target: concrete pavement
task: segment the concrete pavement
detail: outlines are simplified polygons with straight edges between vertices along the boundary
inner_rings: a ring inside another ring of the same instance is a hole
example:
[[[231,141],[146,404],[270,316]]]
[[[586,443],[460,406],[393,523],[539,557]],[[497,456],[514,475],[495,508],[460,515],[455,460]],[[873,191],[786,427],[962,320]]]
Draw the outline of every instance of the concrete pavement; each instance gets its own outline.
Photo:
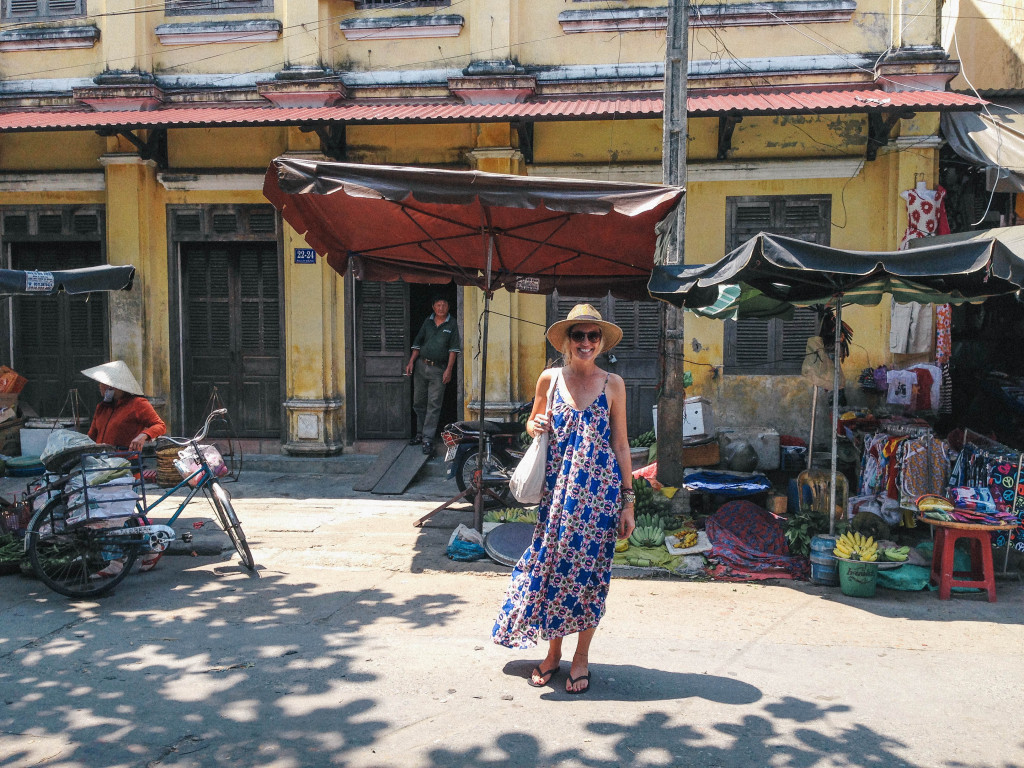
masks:
[[[444,511],[419,530],[411,523],[453,493],[454,485],[427,476],[398,498],[352,492],[353,474],[311,475],[248,472],[229,488],[260,568],[254,576],[219,554],[165,558],[153,573],[131,575],[111,597],[88,603],[73,603],[20,576],[0,578],[0,766],[588,766],[975,766],[1024,766],[1017,681],[1024,679],[1022,612],[1024,590],[1018,582],[1000,582],[994,605],[975,595],[940,602],[935,594],[880,591],[873,599],[847,598],[837,589],[787,582],[754,584],[616,579],[592,651],[593,691],[572,697],[562,691],[573,643],[553,684],[537,690],[525,683],[539,650],[512,651],[491,644],[489,633],[510,570],[490,562],[452,563],[443,548],[456,524],[472,519],[468,511]],[[210,514],[198,506],[188,516],[200,522]]]

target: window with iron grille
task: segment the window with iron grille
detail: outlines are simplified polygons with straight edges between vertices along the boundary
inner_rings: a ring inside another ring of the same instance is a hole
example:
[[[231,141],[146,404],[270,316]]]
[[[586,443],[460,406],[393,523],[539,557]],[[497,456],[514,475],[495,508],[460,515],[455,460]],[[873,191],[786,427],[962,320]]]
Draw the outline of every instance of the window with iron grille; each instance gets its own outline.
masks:
[[[415,7],[445,7],[451,5],[450,0],[355,0],[355,10],[365,10],[392,7],[410,8]]]
[[[232,14],[237,14],[257,12],[269,12],[274,10],[273,0],[167,0],[165,4],[165,15]]]
[[[63,17],[82,16],[86,11],[86,0],[2,0],[2,18],[6,20],[11,19],[42,19]]]
[[[791,375],[800,373],[807,338],[818,333],[819,316],[814,309],[797,307],[791,319],[742,318],[725,322],[724,365],[726,375]],[[727,252],[763,231],[826,245],[830,244],[831,200],[829,196],[800,196],[727,197]]]

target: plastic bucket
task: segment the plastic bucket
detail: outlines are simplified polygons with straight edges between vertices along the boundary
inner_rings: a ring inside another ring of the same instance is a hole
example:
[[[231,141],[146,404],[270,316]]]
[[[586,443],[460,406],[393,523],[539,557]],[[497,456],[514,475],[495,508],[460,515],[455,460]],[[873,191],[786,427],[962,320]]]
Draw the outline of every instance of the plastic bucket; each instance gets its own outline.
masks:
[[[839,578],[837,570],[837,560],[833,553],[836,545],[837,537],[833,535],[822,534],[812,537],[810,546],[811,581],[816,584],[828,586],[835,586],[839,584]]]
[[[839,577],[842,594],[853,597],[873,597],[876,591],[878,568],[878,562],[864,562],[839,560]]]

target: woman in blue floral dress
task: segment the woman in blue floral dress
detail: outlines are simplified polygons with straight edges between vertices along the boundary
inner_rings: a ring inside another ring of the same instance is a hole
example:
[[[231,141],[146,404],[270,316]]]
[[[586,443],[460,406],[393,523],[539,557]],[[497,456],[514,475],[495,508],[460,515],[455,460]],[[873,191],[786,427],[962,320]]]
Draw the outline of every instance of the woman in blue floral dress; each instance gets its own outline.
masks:
[[[542,640],[549,642],[546,656],[531,673],[530,685],[547,685],[560,670],[563,637],[579,634],[565,691],[578,695],[590,689],[589,647],[605,608],[616,539],[629,537],[634,527],[634,517],[630,455],[626,424],[626,391],[622,378],[597,368],[596,356],[613,348],[623,337],[619,326],[603,320],[593,305],[579,304],[546,331],[548,340],[563,353],[565,367],[545,370],[538,380],[533,411],[526,429],[532,437],[549,430],[546,480],[533,542],[516,566],[492,634],[496,643],[514,648],[530,648]],[[550,413],[547,406],[549,389],[552,403]]]

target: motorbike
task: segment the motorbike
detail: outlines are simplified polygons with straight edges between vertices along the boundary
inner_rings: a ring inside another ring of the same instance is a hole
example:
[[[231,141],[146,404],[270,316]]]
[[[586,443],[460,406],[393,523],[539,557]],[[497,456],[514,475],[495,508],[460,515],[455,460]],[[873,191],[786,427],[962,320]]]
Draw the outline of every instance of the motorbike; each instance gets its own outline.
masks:
[[[530,439],[525,431],[525,422],[532,410],[533,401],[522,404],[510,412],[508,421],[484,420],[483,471],[480,486],[487,488],[502,500],[510,498],[509,481],[512,473],[524,454]],[[452,422],[442,430],[441,437],[446,447],[447,478],[454,478],[461,493],[466,491],[465,498],[470,501],[474,499],[478,485],[473,479],[478,468],[478,455],[480,451],[480,420]]]

